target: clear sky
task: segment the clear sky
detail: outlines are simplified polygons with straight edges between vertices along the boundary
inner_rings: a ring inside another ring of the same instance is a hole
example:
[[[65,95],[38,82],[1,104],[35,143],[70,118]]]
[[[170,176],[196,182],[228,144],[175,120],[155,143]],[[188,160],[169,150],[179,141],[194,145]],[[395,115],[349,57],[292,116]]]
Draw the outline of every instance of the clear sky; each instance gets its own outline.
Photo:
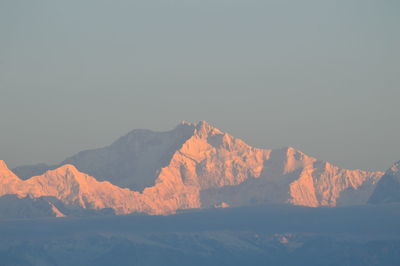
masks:
[[[182,120],[193,121],[204,120],[252,145],[263,148],[295,147],[308,154],[344,167],[377,170],[384,170],[400,157],[400,0],[291,1],[177,0],[110,1],[0,0],[0,157],[11,166],[37,162],[55,163],[81,150],[104,146],[135,128],[146,128],[156,130],[169,130]]]

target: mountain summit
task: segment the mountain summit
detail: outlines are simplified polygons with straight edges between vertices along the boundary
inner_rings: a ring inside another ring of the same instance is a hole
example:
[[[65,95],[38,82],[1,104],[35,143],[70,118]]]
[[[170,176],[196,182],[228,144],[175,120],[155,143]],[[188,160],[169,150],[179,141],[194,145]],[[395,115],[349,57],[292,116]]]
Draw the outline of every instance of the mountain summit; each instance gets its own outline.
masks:
[[[83,151],[67,159],[59,165],[47,168],[53,169],[41,175],[30,178],[22,183],[32,184],[38,183],[43,189],[39,194],[29,193],[32,197],[51,195],[65,203],[78,205],[84,208],[113,208],[116,213],[123,214],[139,211],[154,214],[170,214],[180,209],[237,206],[271,203],[278,204],[282,203],[315,207],[360,204],[365,204],[383,173],[357,170],[346,170],[307,155],[291,147],[274,150],[268,150],[251,147],[241,140],[212,126],[204,121],[195,124],[183,122],[170,131],[164,132],[156,132],[148,130],[134,130],[105,148]],[[10,189],[7,194],[28,193]],[[24,166],[24,173],[29,172],[29,167]],[[37,167],[31,171],[37,171]]]
[[[400,202],[400,161],[396,162],[393,166],[385,172],[384,176],[381,178],[376,187],[368,202],[374,204],[389,203]]]

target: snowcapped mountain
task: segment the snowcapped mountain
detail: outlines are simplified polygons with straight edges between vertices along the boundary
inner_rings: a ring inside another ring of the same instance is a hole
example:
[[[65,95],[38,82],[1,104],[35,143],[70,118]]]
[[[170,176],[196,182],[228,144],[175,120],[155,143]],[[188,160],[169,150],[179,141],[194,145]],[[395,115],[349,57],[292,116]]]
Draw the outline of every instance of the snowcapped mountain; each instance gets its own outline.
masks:
[[[92,209],[112,208],[117,214],[140,212],[152,214],[171,214],[181,209],[238,206],[268,203],[286,203],[313,207],[361,204],[366,203],[379,179],[384,173],[342,169],[328,163],[309,156],[291,147],[275,150],[267,150],[251,147],[241,140],[221,131],[202,121],[197,124],[183,122],[169,132],[155,132],[147,130],[135,130],[107,147],[81,152],[67,159],[58,166],[47,167],[51,170],[23,181],[8,169],[2,161],[0,165],[0,195],[15,194],[21,197],[29,197],[34,198],[46,196],[54,197],[66,204]],[[23,167],[24,172],[29,178],[29,167]],[[37,174],[37,165],[31,172]]]
[[[53,170],[49,170],[42,175],[32,177],[26,180],[21,180],[9,170],[4,162],[0,160],[0,196],[9,195],[15,195],[19,198],[28,198],[33,199],[45,197],[53,197],[59,200],[64,204],[88,209],[100,210],[106,208],[112,208],[116,214],[126,214],[134,212],[142,212],[152,214],[168,214],[173,213],[178,209],[184,209],[194,207],[200,207],[199,205],[191,206],[190,202],[196,202],[196,196],[199,194],[189,189],[178,187],[174,188],[175,192],[171,195],[162,187],[152,187],[148,188],[142,193],[136,192],[129,189],[116,186],[107,181],[98,181],[94,178],[77,170],[73,165],[65,165]],[[183,202],[177,206],[176,201]]]
[[[132,209],[128,206],[142,206],[143,204],[138,203],[136,195],[139,192],[133,192],[128,189],[118,187],[106,181],[101,182],[90,176],[80,172],[72,165],[64,165],[56,169],[48,171],[42,175],[32,177],[26,180],[22,180],[15,176],[7,167],[3,161],[0,161],[1,168],[0,171],[0,196],[13,194],[21,198],[30,198],[53,197],[68,205],[81,207],[85,209],[99,209],[110,208],[114,209],[117,214],[127,213],[143,210],[137,209]]]
[[[368,202],[372,204],[391,203],[396,202],[400,202],[400,161],[398,161],[388,170],[385,173],[378,183]]]

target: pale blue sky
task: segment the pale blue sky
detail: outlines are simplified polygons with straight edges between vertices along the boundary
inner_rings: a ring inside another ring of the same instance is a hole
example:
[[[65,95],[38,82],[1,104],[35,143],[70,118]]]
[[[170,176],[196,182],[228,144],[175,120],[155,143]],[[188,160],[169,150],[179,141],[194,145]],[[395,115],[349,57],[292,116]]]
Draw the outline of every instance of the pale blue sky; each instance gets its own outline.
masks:
[[[205,120],[257,147],[274,148],[293,146],[309,154],[344,167],[383,170],[400,158],[400,0],[289,1],[230,1],[226,0],[146,1],[38,1],[0,0],[0,158],[12,166],[38,162],[55,163],[83,149],[105,146],[134,128],[147,128],[157,130],[170,130],[181,120],[194,121]]]

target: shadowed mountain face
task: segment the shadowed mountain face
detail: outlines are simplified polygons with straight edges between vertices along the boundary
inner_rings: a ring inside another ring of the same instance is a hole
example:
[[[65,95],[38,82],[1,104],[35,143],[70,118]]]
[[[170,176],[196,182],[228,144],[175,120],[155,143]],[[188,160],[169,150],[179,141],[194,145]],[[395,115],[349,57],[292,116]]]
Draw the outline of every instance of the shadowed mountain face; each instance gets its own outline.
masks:
[[[109,146],[104,148],[85,151],[79,153],[65,160],[60,164],[73,164],[81,171],[89,174],[95,177],[99,180],[107,180],[119,186],[129,188],[133,190],[141,191],[147,187],[153,186],[157,175],[161,168],[168,165],[173,155],[194,133],[194,126],[183,122],[171,131],[165,132],[155,132],[148,130],[134,130],[125,136],[119,139]]]
[[[239,206],[269,203],[279,204],[284,203],[314,207],[362,204],[366,202],[383,173],[341,169],[328,163],[309,156],[291,147],[275,150],[265,150],[252,147],[240,140],[202,121],[197,124],[182,123],[169,132],[154,132],[146,130],[135,130],[118,140],[108,147],[81,152],[67,159],[63,163],[42,175],[35,176],[23,181],[17,177],[3,165],[4,171],[9,177],[1,179],[4,184],[1,195],[16,194],[22,197],[39,197],[48,196],[55,197],[65,203],[91,209],[112,208],[118,214],[141,212],[153,214],[170,214],[182,209]],[[31,173],[37,173],[39,167],[35,166]],[[23,167],[25,175],[30,167]]]
[[[24,179],[37,175],[40,175],[50,169],[54,169],[65,164],[72,164],[80,171],[96,177],[99,181],[107,180],[119,186],[129,188],[133,190],[141,191],[146,187],[153,186],[157,175],[161,168],[168,164],[172,156],[194,132],[194,125],[187,123],[182,123],[171,131],[165,132],[157,132],[141,129],[135,130],[117,140],[109,146],[102,148],[91,150],[82,151],[75,155],[68,158],[58,165],[54,166],[48,166],[44,164],[16,167],[13,171],[20,177]]]
[[[52,167],[48,165],[43,163],[38,163],[40,164],[21,166],[15,167],[15,168],[11,170],[20,178],[24,180],[27,179],[31,178],[29,177],[40,175],[51,169]]]
[[[0,197],[0,219],[8,219],[12,218],[17,219],[22,219],[52,217],[63,217],[65,216],[56,206],[50,199],[40,198],[20,198],[16,195],[11,194]],[[58,201],[54,199],[52,200]]]
[[[378,204],[387,203],[400,202],[400,161],[396,163],[387,171],[385,173],[378,183],[375,189],[368,202],[372,204]]]

